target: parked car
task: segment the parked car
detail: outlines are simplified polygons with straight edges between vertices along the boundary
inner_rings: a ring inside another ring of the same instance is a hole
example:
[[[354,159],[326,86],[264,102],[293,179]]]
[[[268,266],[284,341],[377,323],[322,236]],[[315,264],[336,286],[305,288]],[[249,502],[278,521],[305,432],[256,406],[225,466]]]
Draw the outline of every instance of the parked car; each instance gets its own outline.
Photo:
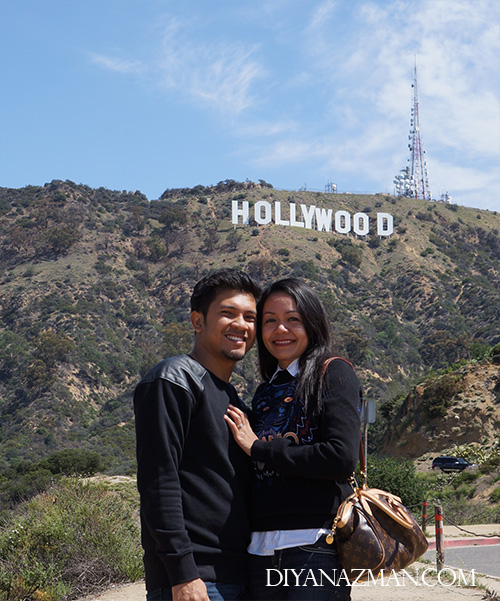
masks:
[[[460,472],[467,468],[475,466],[475,464],[473,464],[461,457],[443,456],[435,457],[432,463],[432,470],[440,469],[444,472],[460,471]]]

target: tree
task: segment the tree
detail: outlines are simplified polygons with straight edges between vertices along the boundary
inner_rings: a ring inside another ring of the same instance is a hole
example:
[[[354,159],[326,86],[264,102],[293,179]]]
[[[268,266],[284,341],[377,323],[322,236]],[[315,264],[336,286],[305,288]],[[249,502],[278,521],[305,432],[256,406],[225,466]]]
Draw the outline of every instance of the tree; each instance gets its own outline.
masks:
[[[15,371],[19,369],[20,363],[23,363],[28,353],[29,345],[25,339],[11,330],[7,329],[0,333],[0,377],[6,380],[14,375]]]
[[[344,241],[336,246],[337,250],[341,253],[342,261],[355,267],[360,268],[362,261],[362,251],[358,246],[354,245],[351,241]]]
[[[177,355],[188,352],[191,350],[193,342],[193,330],[190,321],[179,323],[170,323],[164,326],[164,332],[165,339],[164,350],[164,354],[168,357]]]
[[[62,253],[68,251],[71,247],[79,238],[78,227],[71,225],[64,224],[62,225],[56,225],[48,229],[45,234],[45,239],[55,253]]]
[[[53,474],[62,474],[68,476],[91,476],[104,468],[101,456],[97,453],[93,451],[74,449],[70,448],[54,452],[46,459],[40,462],[39,468],[44,469],[48,469]]]
[[[415,467],[412,461],[406,460],[399,460],[387,457],[381,458],[373,457],[369,457],[367,462],[368,486],[372,488],[376,488],[387,491],[398,496],[402,499],[402,503],[410,510],[414,511],[419,508],[425,497],[424,483],[417,478]]]
[[[161,239],[157,236],[152,236],[146,240],[146,244],[149,250],[149,257],[152,261],[157,262],[166,254],[167,250],[165,245]]]
[[[209,229],[203,238],[203,251],[207,253],[214,251],[218,243],[219,239],[219,235],[215,229]]]
[[[187,212],[184,207],[181,207],[177,205],[172,205],[164,208],[164,209],[159,218],[160,222],[164,225],[166,231],[188,224],[188,216]]]
[[[419,349],[420,354],[426,364],[437,367],[442,366],[447,363],[452,364],[463,358],[468,356],[470,345],[470,340],[466,335],[452,336],[447,332],[443,330],[438,330],[425,337],[423,343]]]
[[[235,229],[233,229],[227,236],[226,240],[228,248],[231,250],[236,250],[242,238],[242,234],[240,233]]]
[[[56,333],[52,330],[48,330],[43,332],[38,336],[36,353],[39,359],[48,367],[52,367],[58,362],[65,361],[70,352],[74,349],[74,345],[70,339],[63,334]]]

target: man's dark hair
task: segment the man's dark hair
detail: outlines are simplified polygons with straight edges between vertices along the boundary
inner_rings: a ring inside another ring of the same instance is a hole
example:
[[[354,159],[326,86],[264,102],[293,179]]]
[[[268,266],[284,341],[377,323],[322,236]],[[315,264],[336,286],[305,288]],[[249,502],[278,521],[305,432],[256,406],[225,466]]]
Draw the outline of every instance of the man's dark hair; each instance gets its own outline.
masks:
[[[261,293],[261,289],[259,285],[255,283],[249,275],[239,270],[230,268],[225,268],[213,272],[205,276],[195,285],[191,298],[191,311],[196,311],[201,312],[205,318],[210,305],[221,291],[232,290],[243,292],[253,296],[257,302]]]

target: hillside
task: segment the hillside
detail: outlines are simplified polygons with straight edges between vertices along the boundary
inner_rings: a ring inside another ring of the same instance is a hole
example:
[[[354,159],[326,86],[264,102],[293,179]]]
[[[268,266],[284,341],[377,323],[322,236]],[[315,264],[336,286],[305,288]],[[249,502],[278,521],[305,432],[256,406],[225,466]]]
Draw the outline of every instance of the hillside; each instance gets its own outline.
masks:
[[[474,448],[483,453],[496,447],[500,449],[500,440],[498,434],[500,430],[500,348],[497,347],[492,358],[470,363],[432,375],[414,387],[399,406],[394,401],[381,405],[380,414],[389,424],[380,447],[381,451],[395,457],[424,460],[425,467],[430,468],[430,459],[444,450],[450,452],[457,446]]]
[[[142,374],[162,357],[190,350],[192,336],[188,318],[190,289],[205,272],[225,265],[245,268],[263,284],[277,278],[292,275],[306,279],[318,291],[330,315],[339,351],[354,360],[368,396],[381,404],[408,392],[411,385],[430,368],[438,369],[464,358],[480,357],[500,340],[500,216],[495,212],[383,195],[350,195],[279,191],[264,183],[226,181],[211,187],[166,191],[160,200],[149,201],[141,192],[118,192],[58,181],[39,187],[0,190],[0,279],[1,283],[0,368],[0,467],[4,468],[21,460],[34,461],[54,450],[73,446],[97,451],[104,457],[109,473],[126,473],[134,470],[134,438],[131,401],[132,390]],[[268,225],[231,225],[231,201],[254,205],[257,201],[280,202],[285,213],[291,203],[368,215],[372,229],[366,238],[299,227]],[[247,399],[259,380],[253,351],[238,367],[233,380]],[[379,211],[394,216],[394,234],[379,238],[372,230]]]

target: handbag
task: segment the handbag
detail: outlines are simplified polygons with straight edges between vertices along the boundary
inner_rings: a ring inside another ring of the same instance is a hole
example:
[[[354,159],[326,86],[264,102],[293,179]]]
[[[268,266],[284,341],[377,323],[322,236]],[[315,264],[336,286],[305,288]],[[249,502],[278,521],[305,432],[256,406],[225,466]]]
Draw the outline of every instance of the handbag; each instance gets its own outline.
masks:
[[[351,582],[373,579],[380,574],[396,572],[408,566],[419,558],[428,548],[427,539],[411,513],[403,506],[399,497],[383,490],[368,488],[366,464],[362,440],[360,440],[360,461],[363,484],[359,487],[353,474],[349,481],[354,491],[339,507],[330,532],[326,538],[328,544],[336,542],[340,565]]]

